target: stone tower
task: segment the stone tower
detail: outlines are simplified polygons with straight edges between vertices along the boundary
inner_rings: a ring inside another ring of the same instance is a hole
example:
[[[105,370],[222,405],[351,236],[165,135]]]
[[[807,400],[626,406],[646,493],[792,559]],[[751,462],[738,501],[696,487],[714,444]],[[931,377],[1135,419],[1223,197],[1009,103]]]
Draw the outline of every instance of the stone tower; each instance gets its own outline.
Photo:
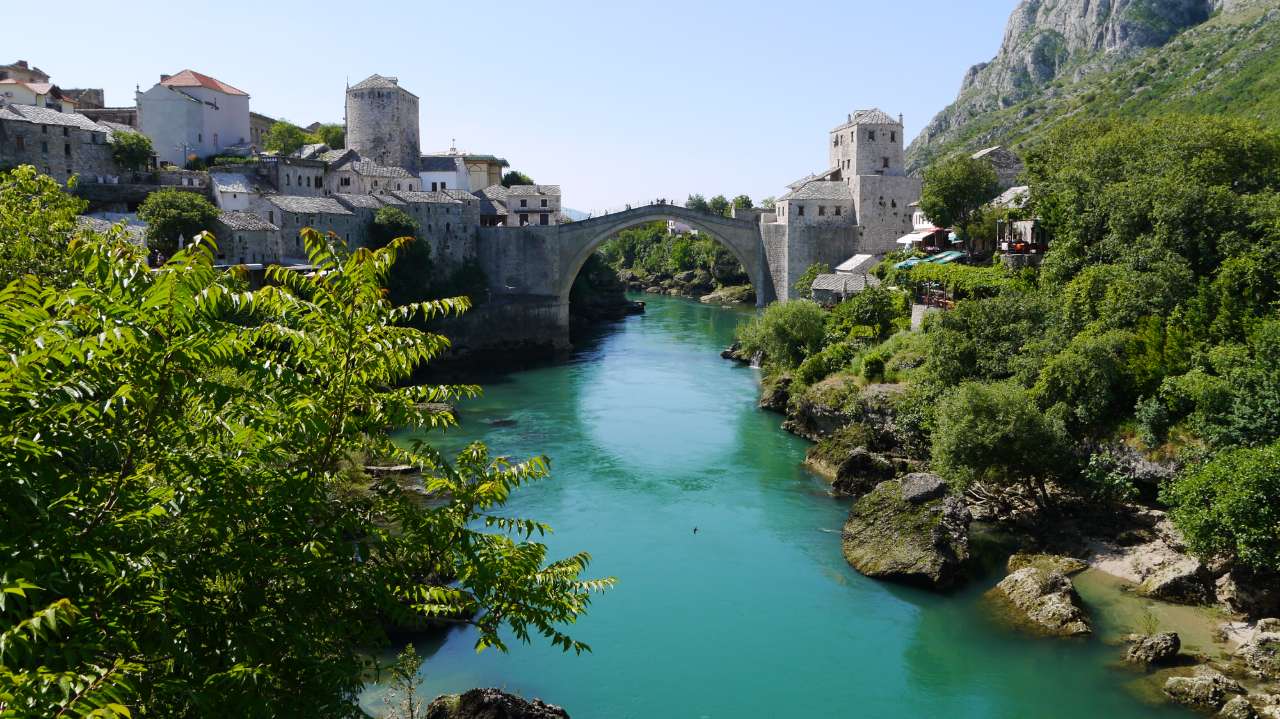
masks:
[[[358,153],[361,158],[389,167],[400,167],[417,176],[420,161],[419,98],[398,85],[398,79],[375,74],[347,88],[345,105],[346,119],[346,147]]]
[[[829,158],[833,175],[847,183],[852,193],[860,235],[859,253],[879,254],[900,249],[895,240],[913,230],[910,204],[919,200],[922,186],[920,179],[908,176],[905,167],[903,128],[901,116],[896,119],[877,108],[850,113],[846,122],[830,131]]]

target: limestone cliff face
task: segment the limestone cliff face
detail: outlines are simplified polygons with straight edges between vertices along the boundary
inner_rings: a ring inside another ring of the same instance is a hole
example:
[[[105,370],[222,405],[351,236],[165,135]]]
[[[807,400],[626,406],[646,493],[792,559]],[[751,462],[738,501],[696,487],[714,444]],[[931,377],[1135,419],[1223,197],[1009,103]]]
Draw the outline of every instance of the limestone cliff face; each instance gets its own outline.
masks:
[[[1023,0],[1009,17],[1001,47],[993,60],[973,66],[965,74],[958,99],[935,117],[908,150],[908,164],[916,171],[932,157],[931,147],[944,143],[980,114],[1008,107],[1046,90],[1059,78],[1074,81],[1088,74],[1107,69],[1139,50],[1161,46],[1181,31],[1204,22],[1216,11],[1247,0]]]

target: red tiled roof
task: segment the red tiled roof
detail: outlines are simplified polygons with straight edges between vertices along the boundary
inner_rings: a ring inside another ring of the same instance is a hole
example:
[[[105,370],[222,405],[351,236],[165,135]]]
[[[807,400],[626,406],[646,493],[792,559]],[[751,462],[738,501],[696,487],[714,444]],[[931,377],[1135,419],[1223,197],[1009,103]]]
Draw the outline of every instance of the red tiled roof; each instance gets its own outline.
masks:
[[[194,71],[186,69],[160,82],[160,84],[170,87],[202,87],[222,92],[226,94],[247,96],[247,93],[212,77]]]

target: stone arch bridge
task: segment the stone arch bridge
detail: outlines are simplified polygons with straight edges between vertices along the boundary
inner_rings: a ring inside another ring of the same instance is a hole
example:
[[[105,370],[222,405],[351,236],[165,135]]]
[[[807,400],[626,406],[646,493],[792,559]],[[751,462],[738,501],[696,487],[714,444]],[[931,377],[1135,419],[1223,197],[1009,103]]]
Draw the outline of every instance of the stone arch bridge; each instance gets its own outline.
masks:
[[[758,212],[752,214],[752,220],[724,217],[668,204],[653,204],[563,225],[480,228],[475,253],[489,280],[490,300],[472,311],[472,324],[484,327],[485,342],[475,341],[476,345],[509,344],[541,343],[550,338],[555,345],[568,346],[570,290],[584,263],[601,244],[622,230],[651,222],[674,220],[690,226],[723,244],[743,266],[754,289],[760,306],[788,297],[795,267],[806,268],[812,258],[806,241],[798,251],[788,246],[799,243],[779,226],[755,222]],[[852,238],[827,259],[833,266],[850,255],[857,237]],[[455,344],[470,345],[468,336],[456,337]]]

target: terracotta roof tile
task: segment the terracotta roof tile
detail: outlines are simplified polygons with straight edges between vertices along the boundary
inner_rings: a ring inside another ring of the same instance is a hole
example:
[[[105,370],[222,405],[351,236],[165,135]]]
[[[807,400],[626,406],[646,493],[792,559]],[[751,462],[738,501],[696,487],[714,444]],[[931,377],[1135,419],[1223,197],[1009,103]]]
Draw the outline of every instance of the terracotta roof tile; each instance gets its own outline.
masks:
[[[248,96],[248,93],[227,84],[217,79],[189,69],[186,69],[160,82],[160,84],[169,87],[203,87],[231,95]]]

